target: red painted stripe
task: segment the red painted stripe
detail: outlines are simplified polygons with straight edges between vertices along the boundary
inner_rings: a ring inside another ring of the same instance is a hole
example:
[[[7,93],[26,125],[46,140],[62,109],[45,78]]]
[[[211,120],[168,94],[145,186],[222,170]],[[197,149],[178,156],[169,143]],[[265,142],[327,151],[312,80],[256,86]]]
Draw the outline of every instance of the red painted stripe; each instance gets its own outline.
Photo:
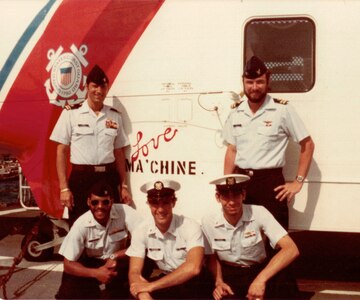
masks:
[[[40,208],[48,214],[58,217],[62,216],[62,208],[59,202],[59,193],[55,162],[56,156],[56,144],[48,140],[62,108],[50,104],[44,85],[51,75],[46,69],[49,62],[47,54],[50,49],[57,50],[61,45],[64,49],[62,53],[71,52],[70,48],[73,44],[79,49],[82,45],[86,45],[88,49],[85,58],[89,64],[81,69],[86,75],[95,63],[99,65],[106,71],[111,83],[114,80],[134,46],[165,0],[145,0],[141,1],[133,0],[64,0],[55,13],[43,34],[27,59],[6,98],[0,113],[0,125],[1,147],[6,148],[18,158],[37,202]]]

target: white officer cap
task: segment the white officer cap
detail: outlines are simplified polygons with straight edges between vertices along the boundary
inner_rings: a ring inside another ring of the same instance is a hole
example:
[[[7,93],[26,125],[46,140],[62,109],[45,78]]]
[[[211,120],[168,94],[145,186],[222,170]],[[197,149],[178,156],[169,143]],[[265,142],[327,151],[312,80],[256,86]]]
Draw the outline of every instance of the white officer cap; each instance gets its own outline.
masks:
[[[158,200],[161,198],[174,195],[176,191],[180,189],[180,185],[178,182],[171,180],[156,180],[158,181],[153,181],[143,184],[140,188],[141,192],[147,193],[148,199],[153,199]]]
[[[228,174],[213,180],[208,183],[213,184],[217,185],[216,186],[216,190],[220,193],[239,192],[240,192],[245,188],[247,183],[250,179],[250,177],[246,175],[240,174]]]

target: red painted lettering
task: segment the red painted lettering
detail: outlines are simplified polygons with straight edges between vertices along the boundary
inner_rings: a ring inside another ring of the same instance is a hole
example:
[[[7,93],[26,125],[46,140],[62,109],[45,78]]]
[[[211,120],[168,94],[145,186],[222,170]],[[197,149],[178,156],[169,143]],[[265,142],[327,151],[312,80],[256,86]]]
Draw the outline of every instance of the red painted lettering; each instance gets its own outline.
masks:
[[[143,134],[141,131],[138,131],[136,137],[136,143],[132,146],[136,149],[135,150],[131,157],[132,162],[136,161],[142,153],[144,157],[148,156],[150,150],[153,149],[158,149],[160,142],[160,138],[162,137],[165,142],[169,142],[174,138],[178,131],[177,129],[167,128],[166,128],[164,132],[165,133],[160,134],[156,137],[155,138],[151,138],[147,143],[142,144]]]

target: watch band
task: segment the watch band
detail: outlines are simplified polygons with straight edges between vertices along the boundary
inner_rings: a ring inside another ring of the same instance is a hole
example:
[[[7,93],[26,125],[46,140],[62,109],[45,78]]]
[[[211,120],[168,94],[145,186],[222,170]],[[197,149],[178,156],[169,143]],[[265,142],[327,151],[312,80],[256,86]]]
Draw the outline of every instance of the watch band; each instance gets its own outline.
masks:
[[[305,178],[303,176],[299,175],[296,176],[296,181],[300,183],[304,183],[303,182]]]

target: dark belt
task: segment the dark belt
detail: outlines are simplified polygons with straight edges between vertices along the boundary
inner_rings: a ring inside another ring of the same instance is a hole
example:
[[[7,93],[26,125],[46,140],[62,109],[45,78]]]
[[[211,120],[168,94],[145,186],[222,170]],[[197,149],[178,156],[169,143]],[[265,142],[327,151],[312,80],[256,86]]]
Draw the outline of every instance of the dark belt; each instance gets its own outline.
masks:
[[[84,165],[72,164],[72,169],[73,171],[82,172],[100,172],[100,173],[109,171],[116,170],[116,165],[114,161],[113,163],[98,165]]]
[[[237,167],[235,167],[234,173],[238,174],[242,174],[250,176],[250,177],[254,176],[270,176],[276,174],[282,174],[282,168],[261,169],[244,169]]]
[[[247,265],[239,264],[232,262],[224,261],[220,261],[221,263],[222,264],[233,267],[240,268],[251,268],[252,266]]]

